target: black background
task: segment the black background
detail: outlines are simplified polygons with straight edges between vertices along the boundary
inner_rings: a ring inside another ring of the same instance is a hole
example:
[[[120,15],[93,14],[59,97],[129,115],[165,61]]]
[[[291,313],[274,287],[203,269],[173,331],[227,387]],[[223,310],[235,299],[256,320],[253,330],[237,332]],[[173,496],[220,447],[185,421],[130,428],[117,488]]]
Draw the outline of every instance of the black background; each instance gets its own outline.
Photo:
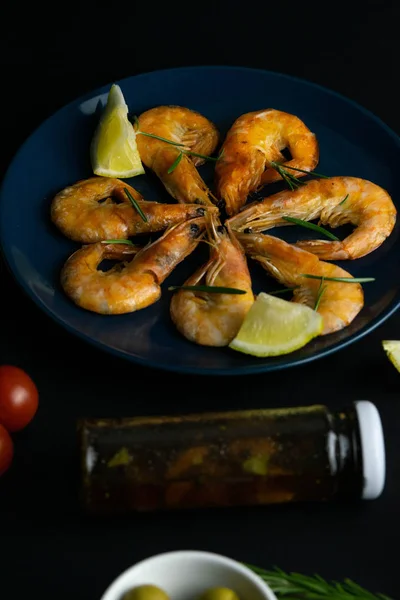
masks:
[[[400,416],[400,377],[383,353],[380,340],[400,337],[400,315],[393,316],[369,336],[334,355],[289,372],[236,378],[221,378],[172,375],[138,367],[101,352],[68,334],[44,315],[26,298],[1,262],[0,364],[18,364],[30,373],[40,390],[40,410],[29,428],[14,437],[16,454],[13,467],[0,481],[0,597],[22,599],[38,594],[44,599],[97,599],[114,577],[137,560],[162,551],[187,548],[211,550],[266,567],[276,566],[340,580],[348,576],[371,590],[399,596],[398,559],[400,480],[398,431]],[[138,73],[168,67],[213,64],[245,65],[296,75],[336,90],[367,107],[400,134],[398,79],[400,5],[396,0],[324,3],[246,2],[181,3],[167,0],[159,7],[151,3],[129,4],[61,3],[51,8],[36,4],[3,8],[0,53],[2,88],[0,103],[0,173],[4,170],[21,143],[47,117],[69,101],[95,87]],[[75,430],[76,417],[190,412],[213,409],[288,406],[324,402],[334,408],[357,399],[373,400],[381,412],[386,438],[387,462],[387,485],[379,500],[351,505],[284,506],[168,514],[141,515],[122,520],[102,521],[90,520],[80,512],[77,497]]]

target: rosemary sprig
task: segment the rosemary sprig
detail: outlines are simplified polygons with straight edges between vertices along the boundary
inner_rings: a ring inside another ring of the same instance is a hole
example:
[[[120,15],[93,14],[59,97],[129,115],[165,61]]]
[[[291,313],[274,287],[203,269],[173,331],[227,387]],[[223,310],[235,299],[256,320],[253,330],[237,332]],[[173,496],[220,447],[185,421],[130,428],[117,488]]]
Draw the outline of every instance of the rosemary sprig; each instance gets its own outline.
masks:
[[[291,174],[287,171],[281,166],[277,163],[271,161],[271,165],[279,174],[291,190],[297,189],[297,188],[304,183],[300,181],[300,180]]]
[[[125,239],[110,239],[108,240],[102,240],[101,243],[106,244],[123,244],[135,246],[131,240]]]
[[[168,287],[168,291],[173,291],[181,289],[183,290],[204,292],[211,293],[237,294],[246,294],[246,291],[241,289],[225,287],[214,286],[200,285],[184,285],[180,286],[172,286]]]
[[[189,155],[194,156],[205,159],[206,160],[213,161],[217,161],[220,159],[221,155],[221,154],[216,157],[209,156],[197,153],[193,151],[185,150],[184,152]]]
[[[174,162],[169,168],[168,170],[168,174],[172,173],[176,168],[179,164],[182,159],[183,154],[199,157],[209,161],[215,161],[219,160],[219,157],[213,157],[200,154],[192,151],[186,150],[181,150],[180,153],[177,158]]]
[[[392,600],[387,596],[380,593],[373,593],[363,588],[352,580],[347,578],[341,583],[334,581],[329,582],[318,575],[309,576],[294,572],[287,573],[276,567],[272,570],[266,570],[252,565],[246,564],[246,566],[259,576],[262,580],[266,582],[279,599],[292,600],[299,600],[299,598],[306,600]]]
[[[348,193],[345,197],[338,205],[339,206],[343,205],[348,198],[349,196],[349,195]]]
[[[328,281],[332,281],[348,283],[363,283],[375,281],[375,278],[366,277],[366,278],[341,277],[329,277],[310,274],[301,274],[302,277],[313,279]]]
[[[326,290],[326,286],[322,285],[324,284],[325,277],[322,277],[321,280],[320,285],[318,289],[316,302],[315,303],[314,310],[317,311],[319,307],[322,297]]]
[[[335,241],[340,241],[338,237],[333,234],[322,227],[301,219],[296,218],[287,216],[281,217],[286,221],[318,232]]]
[[[127,188],[124,188],[124,190],[133,207],[134,207],[141,217],[143,221],[147,223],[149,221],[148,220],[145,214],[144,214],[136,200],[133,197],[130,192]]]
[[[317,177],[329,179],[330,177],[323,174],[318,173],[314,171],[310,171],[287,165],[289,164],[284,164],[283,168],[301,172],[303,173],[312,175]],[[274,164],[277,164],[281,166],[280,163],[275,163],[273,160],[273,163],[271,161],[271,165]]]
[[[271,161],[270,166],[276,170],[292,191],[305,184],[305,182],[296,177],[286,170],[288,169],[300,172],[322,178],[329,178],[328,176],[324,175],[318,173],[313,171],[309,171],[302,169],[290,166],[286,164],[283,165],[275,161]]]
[[[186,146],[185,145],[185,144],[172,141],[157,135],[137,130],[135,134],[139,134],[162,141],[171,145],[182,147]]]
[[[174,162],[172,164],[168,169],[167,173],[169,174],[172,173],[179,164],[181,162],[183,155],[182,150],[178,155]]]

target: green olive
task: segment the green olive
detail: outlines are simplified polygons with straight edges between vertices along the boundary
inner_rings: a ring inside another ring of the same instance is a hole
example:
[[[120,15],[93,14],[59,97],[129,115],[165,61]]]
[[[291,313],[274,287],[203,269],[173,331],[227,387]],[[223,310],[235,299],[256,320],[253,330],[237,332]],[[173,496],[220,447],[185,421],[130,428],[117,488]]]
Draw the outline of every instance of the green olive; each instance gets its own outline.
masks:
[[[141,585],[126,592],[121,600],[169,600],[169,596],[160,588],[154,585]]]
[[[215,587],[207,590],[201,595],[199,600],[239,600],[238,595],[232,590],[228,588],[222,587]]]

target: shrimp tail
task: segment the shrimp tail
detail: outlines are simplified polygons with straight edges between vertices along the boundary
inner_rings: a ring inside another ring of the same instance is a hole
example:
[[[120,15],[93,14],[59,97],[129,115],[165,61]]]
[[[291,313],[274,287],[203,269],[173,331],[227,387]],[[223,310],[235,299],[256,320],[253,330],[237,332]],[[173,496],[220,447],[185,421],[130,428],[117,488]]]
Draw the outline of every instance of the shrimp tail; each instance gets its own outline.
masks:
[[[353,258],[350,254],[344,247],[343,242],[339,241],[311,240],[306,240],[302,241],[298,241],[295,246],[312,253],[322,260],[348,260]]]

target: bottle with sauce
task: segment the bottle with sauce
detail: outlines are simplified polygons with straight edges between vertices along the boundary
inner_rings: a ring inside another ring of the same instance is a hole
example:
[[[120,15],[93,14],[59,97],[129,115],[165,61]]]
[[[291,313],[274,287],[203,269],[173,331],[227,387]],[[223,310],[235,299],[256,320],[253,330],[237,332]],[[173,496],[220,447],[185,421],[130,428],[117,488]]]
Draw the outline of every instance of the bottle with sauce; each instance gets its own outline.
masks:
[[[88,513],[99,514],[246,505],[262,505],[303,501],[321,501],[355,499],[375,499],[382,493],[385,481],[385,450],[381,420],[375,405],[368,401],[359,401],[339,411],[332,411],[324,405],[302,407],[198,414],[194,415],[113,419],[80,419],[78,426],[83,504]]]

